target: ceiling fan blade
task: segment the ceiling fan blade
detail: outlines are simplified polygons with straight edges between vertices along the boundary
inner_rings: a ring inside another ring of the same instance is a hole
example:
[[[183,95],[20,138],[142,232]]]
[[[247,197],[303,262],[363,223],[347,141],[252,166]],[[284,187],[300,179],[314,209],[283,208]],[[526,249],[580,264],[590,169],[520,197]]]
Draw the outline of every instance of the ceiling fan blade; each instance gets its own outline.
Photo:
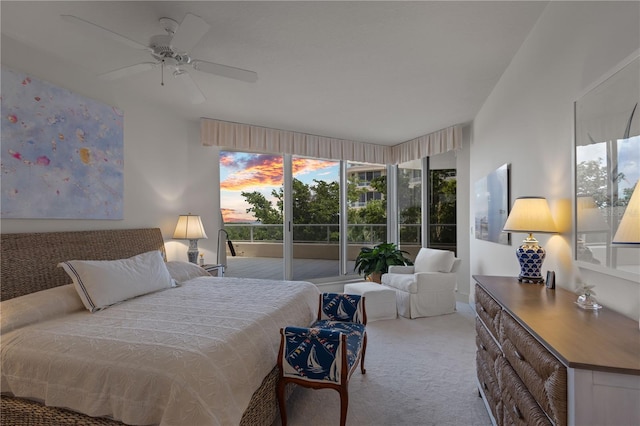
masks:
[[[210,29],[210,25],[201,18],[193,14],[187,13],[175,33],[171,41],[171,45],[177,52],[184,53],[189,52],[201,39]]]
[[[106,80],[113,80],[121,78],[127,76],[135,74],[155,68],[159,64],[154,62],[145,62],[125,67],[110,71],[99,75],[99,78]]]
[[[64,21],[72,23],[80,28],[84,29],[86,31],[105,36],[136,49],[146,50],[150,50],[149,47],[116,33],[110,30],[93,23],[72,15],[60,15]]]
[[[204,95],[193,79],[190,74],[185,71],[177,71],[173,74],[176,80],[180,81],[186,91],[191,103],[196,104],[200,104],[206,101],[206,99]]]
[[[258,76],[256,72],[239,68],[229,66],[205,61],[199,60],[194,60],[192,64],[195,69],[204,72],[216,75],[252,83],[258,81]]]

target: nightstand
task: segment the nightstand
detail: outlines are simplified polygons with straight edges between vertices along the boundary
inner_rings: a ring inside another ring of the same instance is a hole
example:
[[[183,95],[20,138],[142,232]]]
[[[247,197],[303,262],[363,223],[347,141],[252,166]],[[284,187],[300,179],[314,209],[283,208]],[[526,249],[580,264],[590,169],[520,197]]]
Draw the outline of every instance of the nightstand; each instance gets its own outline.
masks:
[[[214,276],[220,276],[220,277],[224,276],[224,265],[220,264],[206,264],[201,266],[204,269],[211,275]]]

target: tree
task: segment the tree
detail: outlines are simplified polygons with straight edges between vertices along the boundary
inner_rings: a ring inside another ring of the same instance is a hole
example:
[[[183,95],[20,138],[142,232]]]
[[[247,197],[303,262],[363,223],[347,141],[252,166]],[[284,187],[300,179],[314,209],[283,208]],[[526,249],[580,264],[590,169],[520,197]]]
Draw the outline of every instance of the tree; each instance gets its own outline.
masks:
[[[245,210],[247,213],[251,213],[258,219],[260,223],[267,225],[282,224],[282,210],[275,209],[269,200],[261,193],[257,191],[247,192],[240,193],[251,207]],[[281,227],[272,227],[266,226],[253,228],[253,239],[258,240],[282,240],[282,231]],[[232,237],[238,239],[235,233]],[[242,239],[249,239],[248,236]]]
[[[282,209],[280,204],[278,210],[274,208],[269,200],[261,193],[257,191],[249,192],[243,192],[240,194],[245,198],[246,202],[252,207],[246,209],[246,213],[252,213],[258,221],[264,224],[275,224],[282,223]]]
[[[623,199],[624,203],[623,205],[627,206],[636,187],[638,183],[636,182],[633,187],[628,188],[624,188],[623,191],[624,196]]]
[[[379,242],[386,241],[386,175],[373,178],[368,185],[376,192],[381,193],[381,199],[368,200],[364,207],[348,208],[348,223],[353,226],[348,226],[348,242]],[[366,188],[360,187],[358,177],[354,175],[350,177],[348,191],[348,199],[350,203],[358,202],[361,195],[369,192]]]
[[[600,166],[602,159],[598,157],[598,160],[583,161],[578,164],[576,168],[576,194],[579,196],[584,195],[588,195],[592,196],[595,202],[598,207],[605,207],[609,205],[607,191],[607,176],[606,169]]]
[[[331,241],[339,241],[339,201],[340,190],[338,182],[330,181],[314,180],[311,185],[294,178],[292,184],[293,189],[292,194],[294,233],[294,241],[326,241],[328,234]],[[387,176],[380,176],[371,180],[369,186],[375,191],[381,194],[380,199],[369,200],[364,207],[347,209],[348,224],[361,226],[349,226],[347,237],[349,242],[378,242],[386,240],[387,203]],[[401,228],[401,241],[405,243],[410,242],[420,243],[420,226],[422,215],[420,182],[411,182],[414,174],[410,169],[398,175],[398,196],[400,211],[399,218],[400,224],[412,225]],[[430,204],[431,224],[455,224],[455,197],[456,191],[455,170],[433,170],[432,175],[432,198]],[[283,224],[284,189],[280,188],[270,193],[276,200],[275,207],[259,192],[242,192],[242,196],[251,207],[247,209],[261,224]],[[456,243],[455,226],[432,226],[431,241],[441,243]],[[361,195],[368,192],[365,188],[359,187],[357,176],[351,176],[347,184],[347,198],[350,203],[358,201]],[[267,228],[261,232],[254,230],[254,238],[275,239],[274,228]],[[318,226],[325,223],[329,228]]]
[[[431,170],[431,200],[429,204],[430,212],[430,222],[437,226],[430,226],[430,242],[438,244],[456,244],[457,238],[455,226],[449,226],[456,224],[456,201],[457,181],[455,178],[455,169]]]
[[[631,194],[624,190],[621,198],[617,192],[617,184],[625,178],[624,173],[616,173],[610,176],[605,165],[600,165],[604,162],[601,157],[596,160],[582,161],[576,166],[576,192],[578,196],[585,195],[592,196],[597,206],[602,207],[625,206],[628,202]],[[613,189],[610,194],[610,186]]]
[[[321,241],[326,240],[328,234],[332,235],[330,239],[337,241],[340,237],[336,226],[335,232],[325,227],[313,226],[299,226],[322,224],[330,225],[339,223],[339,184],[335,182],[328,182],[314,179],[314,184],[309,185],[294,177],[292,185],[293,223],[296,225],[294,229],[294,240],[301,241]],[[276,190],[272,190],[271,194],[276,200],[275,207],[268,201],[264,195],[256,191],[240,193],[251,207],[247,209],[247,213],[252,213],[261,224],[282,224],[283,220],[284,196],[284,189],[280,188]],[[254,238],[257,238],[254,231]]]
[[[330,182],[314,180],[315,184],[311,189],[313,193],[309,206],[309,212],[310,220],[306,223],[316,223],[339,224],[339,196],[340,192],[339,183],[334,181]]]
[[[414,169],[401,168],[398,177],[398,200],[400,231],[400,239],[401,243],[408,243],[421,244],[421,237],[422,209],[421,205],[422,189],[421,179],[414,175]]]

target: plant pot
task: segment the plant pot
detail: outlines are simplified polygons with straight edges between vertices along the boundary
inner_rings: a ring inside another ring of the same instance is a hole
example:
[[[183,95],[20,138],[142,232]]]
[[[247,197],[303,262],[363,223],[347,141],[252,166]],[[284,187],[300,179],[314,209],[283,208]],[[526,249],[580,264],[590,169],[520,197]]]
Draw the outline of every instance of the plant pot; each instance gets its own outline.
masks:
[[[373,273],[367,276],[367,280],[373,282],[380,284],[381,284],[381,278],[382,274],[380,273]]]

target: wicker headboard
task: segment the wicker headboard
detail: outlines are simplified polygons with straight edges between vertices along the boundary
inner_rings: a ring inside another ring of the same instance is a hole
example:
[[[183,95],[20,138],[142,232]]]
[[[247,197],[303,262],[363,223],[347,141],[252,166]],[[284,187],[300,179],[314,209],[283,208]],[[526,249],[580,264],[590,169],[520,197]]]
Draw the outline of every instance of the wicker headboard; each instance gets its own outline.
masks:
[[[0,300],[5,300],[42,290],[71,283],[69,278],[62,268],[56,267],[59,262],[69,260],[113,260],[131,257],[152,250],[160,250],[166,259],[163,237],[159,228],[104,230],[38,233],[1,234]]]

